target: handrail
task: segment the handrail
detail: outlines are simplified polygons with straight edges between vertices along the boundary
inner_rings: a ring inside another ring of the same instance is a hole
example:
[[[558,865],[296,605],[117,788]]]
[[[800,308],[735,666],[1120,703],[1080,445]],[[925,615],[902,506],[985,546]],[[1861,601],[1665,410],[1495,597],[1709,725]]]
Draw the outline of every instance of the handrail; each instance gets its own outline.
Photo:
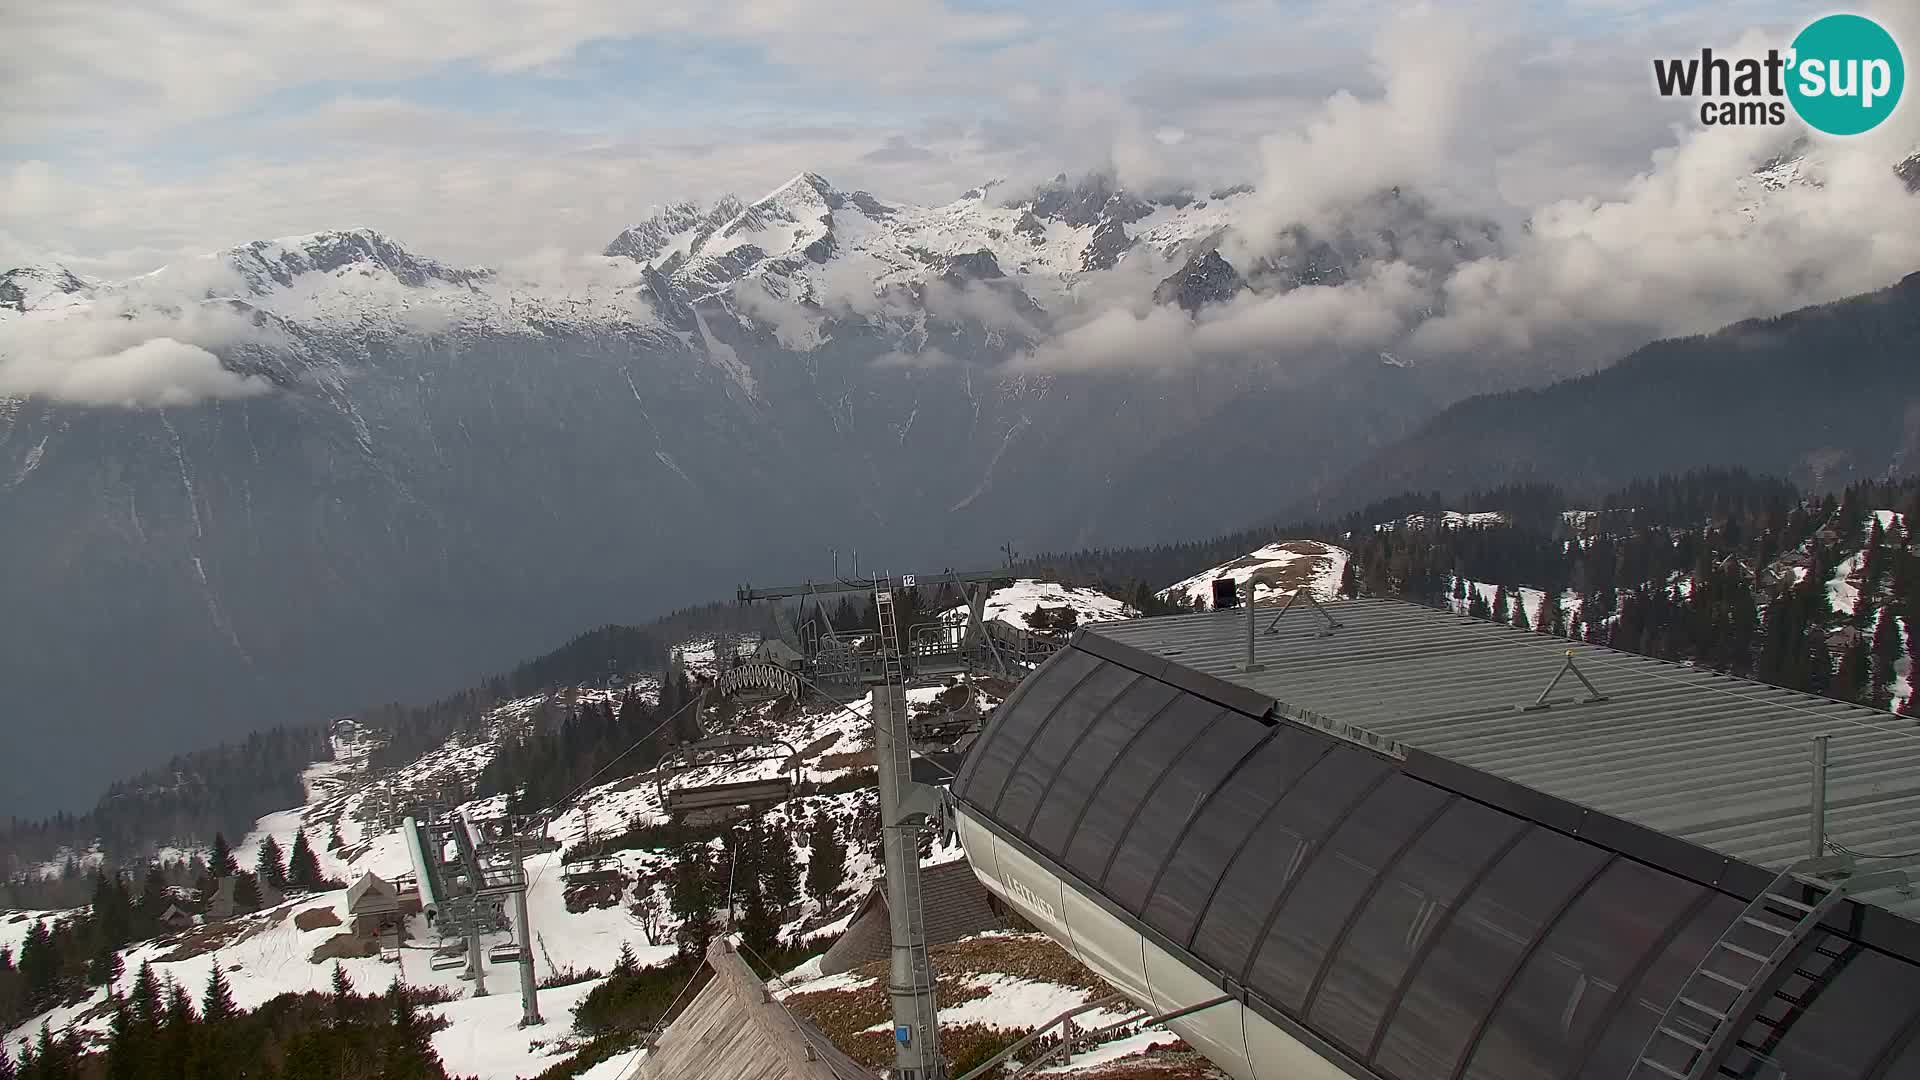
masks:
[[[954,1080],[973,1080],[989,1071],[1042,1036],[1080,1014],[1099,1009],[1116,1002],[1126,1000],[1126,995],[1118,993],[1083,1004],[1058,1015],[976,1067]]]

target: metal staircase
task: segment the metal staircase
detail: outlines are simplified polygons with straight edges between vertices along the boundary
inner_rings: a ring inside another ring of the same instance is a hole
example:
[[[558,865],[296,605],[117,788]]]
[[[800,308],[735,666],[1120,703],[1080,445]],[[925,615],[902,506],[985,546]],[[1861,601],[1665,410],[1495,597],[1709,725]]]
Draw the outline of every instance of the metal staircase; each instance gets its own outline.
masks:
[[[1837,955],[1823,950],[1819,927],[1830,912],[1850,894],[1905,883],[1906,875],[1898,870],[1855,875],[1853,858],[1842,855],[1803,859],[1788,866],[1736,916],[1681,987],[1649,1037],[1627,1080],[1701,1080],[1723,1077],[1770,1079],[1782,1074],[1764,1053],[1769,1040],[1749,1041],[1744,1036],[1757,1019],[1765,1028],[1777,1027],[1760,1017],[1763,1010],[1778,997],[1795,1009],[1807,1003],[1783,992],[1783,984],[1806,968],[1810,958]],[[1818,991],[1820,983],[1799,989]]]

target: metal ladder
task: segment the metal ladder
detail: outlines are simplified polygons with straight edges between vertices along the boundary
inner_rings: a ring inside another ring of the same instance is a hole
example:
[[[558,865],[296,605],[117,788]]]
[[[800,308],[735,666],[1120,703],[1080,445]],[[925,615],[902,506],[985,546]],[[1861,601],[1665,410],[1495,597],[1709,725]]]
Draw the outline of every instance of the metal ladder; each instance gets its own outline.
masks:
[[[1627,1080],[1700,1080],[1720,1074],[1743,1076],[1748,1073],[1728,1070],[1723,1061],[1736,1050],[1762,1062],[1765,1056],[1737,1042],[1773,995],[1777,973],[1806,953],[1824,918],[1849,894],[1905,883],[1907,876],[1898,870],[1855,875],[1851,856],[1806,858],[1789,865],[1736,916],[1681,987],[1648,1038]]]

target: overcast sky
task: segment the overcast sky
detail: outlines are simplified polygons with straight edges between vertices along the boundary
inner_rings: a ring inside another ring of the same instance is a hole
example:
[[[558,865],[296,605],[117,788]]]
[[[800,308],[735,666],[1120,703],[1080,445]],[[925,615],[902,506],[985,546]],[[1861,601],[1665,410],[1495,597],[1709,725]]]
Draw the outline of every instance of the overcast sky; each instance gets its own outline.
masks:
[[[994,176],[1022,179],[1107,166],[1129,181],[1262,179],[1301,166],[1305,183],[1340,181],[1342,147],[1312,141],[1340,91],[1363,107],[1391,95],[1380,37],[1409,5],[1368,0],[1022,4],[996,0],[566,0],[284,0],[268,4],[207,0],[66,0],[8,4],[0,60],[0,264],[59,259],[84,272],[113,276],[247,240],[366,224],[444,260],[485,263],[545,249],[593,251],[656,204],[735,191],[750,199],[804,169],[899,200],[941,201]],[[1491,210],[1515,217],[1562,196],[1611,194],[1693,121],[1687,108],[1653,98],[1648,60],[1762,32],[1782,36],[1827,7],[1790,0],[1494,2],[1443,3],[1398,52],[1401,89],[1419,126],[1382,135]]]

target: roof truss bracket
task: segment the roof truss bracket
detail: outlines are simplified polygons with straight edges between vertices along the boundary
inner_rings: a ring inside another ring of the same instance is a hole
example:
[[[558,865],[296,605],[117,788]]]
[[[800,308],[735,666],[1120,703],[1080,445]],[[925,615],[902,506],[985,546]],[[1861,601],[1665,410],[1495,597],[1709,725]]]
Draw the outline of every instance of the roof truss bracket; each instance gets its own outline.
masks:
[[[1597,703],[1609,700],[1578,668],[1575,662],[1575,650],[1568,649],[1562,666],[1547,686],[1533,703],[1523,707],[1524,712],[1551,708],[1548,698],[1570,672],[1585,688],[1589,695],[1578,703]]]
[[[1343,626],[1331,614],[1312,594],[1310,589],[1301,588],[1288,595],[1284,603],[1267,626],[1265,633],[1269,635],[1276,634],[1278,624],[1296,602],[1302,600],[1319,614],[1325,622],[1325,626],[1317,636],[1327,637]],[[1253,591],[1249,587],[1249,595]]]

